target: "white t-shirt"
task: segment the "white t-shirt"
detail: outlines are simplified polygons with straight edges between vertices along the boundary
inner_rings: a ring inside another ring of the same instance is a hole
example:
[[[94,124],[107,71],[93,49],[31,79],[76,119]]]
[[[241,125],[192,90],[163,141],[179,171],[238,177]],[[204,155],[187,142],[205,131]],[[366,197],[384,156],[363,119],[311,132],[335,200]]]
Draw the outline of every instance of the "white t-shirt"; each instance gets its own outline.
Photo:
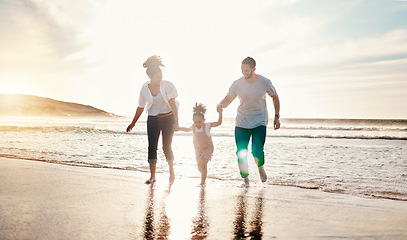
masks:
[[[253,82],[249,82],[243,77],[240,78],[233,83],[229,90],[228,95],[234,98],[238,96],[240,100],[240,104],[237,111],[236,121],[235,125],[238,127],[249,129],[255,128],[259,126],[267,126],[268,120],[268,116],[266,102],[266,93],[272,96],[276,93],[276,91],[270,80],[258,74],[258,79]]]

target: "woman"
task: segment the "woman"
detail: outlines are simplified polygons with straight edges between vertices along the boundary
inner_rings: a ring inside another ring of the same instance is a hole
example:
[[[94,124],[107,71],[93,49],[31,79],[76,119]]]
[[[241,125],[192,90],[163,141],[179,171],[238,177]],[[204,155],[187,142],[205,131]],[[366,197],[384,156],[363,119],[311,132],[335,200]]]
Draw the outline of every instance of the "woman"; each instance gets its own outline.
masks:
[[[174,156],[171,145],[174,131],[179,129],[178,120],[178,113],[175,99],[177,96],[177,91],[173,84],[168,81],[162,80],[162,73],[160,67],[164,66],[161,61],[160,57],[154,55],[150,57],[144,62],[143,67],[147,69],[146,71],[150,81],[145,83],[140,91],[139,104],[132,122],[127,128],[127,132],[130,132],[141,115],[146,105],[147,105],[146,110],[148,113],[147,125],[148,143],[148,159],[151,177],[144,183],[148,184],[156,182],[155,176],[157,159],[157,146],[160,135],[162,132],[163,149],[166,160],[169,166],[169,171],[170,175],[169,180],[171,184],[175,180],[173,164]]]

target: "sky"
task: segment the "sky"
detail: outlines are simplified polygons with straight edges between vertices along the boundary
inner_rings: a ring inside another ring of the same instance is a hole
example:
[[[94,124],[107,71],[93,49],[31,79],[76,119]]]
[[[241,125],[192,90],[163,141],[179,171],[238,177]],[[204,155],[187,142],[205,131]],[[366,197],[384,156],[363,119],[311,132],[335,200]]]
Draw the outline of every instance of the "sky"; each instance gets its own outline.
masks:
[[[258,0],[254,1],[232,0],[151,0],[147,1],[129,0],[53,0],[0,0],[0,93],[30,94],[89,105],[124,116],[133,116],[138,105],[138,97],[142,85],[149,80],[142,65],[149,56],[156,55],[161,56],[164,64],[163,73],[164,79],[172,82],[178,90],[180,106],[180,117],[191,119],[194,102],[201,102],[208,107],[207,119],[216,117],[216,104],[226,95],[231,84],[241,76],[241,61],[249,55],[257,61],[256,72],[270,79],[278,92],[281,103],[281,118],[387,118],[407,119],[407,1],[379,0]],[[223,111],[225,116],[235,116],[239,99]],[[275,114],[271,99],[267,98],[270,115]]]

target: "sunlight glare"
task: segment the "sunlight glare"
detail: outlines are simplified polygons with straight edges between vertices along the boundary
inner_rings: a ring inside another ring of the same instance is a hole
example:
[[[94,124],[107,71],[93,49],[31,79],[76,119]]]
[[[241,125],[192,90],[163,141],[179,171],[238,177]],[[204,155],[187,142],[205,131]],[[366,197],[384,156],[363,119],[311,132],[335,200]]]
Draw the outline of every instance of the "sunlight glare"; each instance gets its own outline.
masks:
[[[0,76],[0,93],[11,94],[21,94],[25,93],[29,90],[28,85],[28,79],[24,76],[20,74],[9,74],[11,75],[6,75]]]
[[[170,239],[186,239],[191,233],[191,223],[197,208],[197,202],[198,188],[193,186],[188,182],[177,182],[178,185],[172,189],[173,192],[177,192],[177,194],[172,193],[167,197],[166,201],[166,207],[165,207],[168,217],[171,222],[171,232]],[[178,198],[178,196],[186,196],[182,199]]]

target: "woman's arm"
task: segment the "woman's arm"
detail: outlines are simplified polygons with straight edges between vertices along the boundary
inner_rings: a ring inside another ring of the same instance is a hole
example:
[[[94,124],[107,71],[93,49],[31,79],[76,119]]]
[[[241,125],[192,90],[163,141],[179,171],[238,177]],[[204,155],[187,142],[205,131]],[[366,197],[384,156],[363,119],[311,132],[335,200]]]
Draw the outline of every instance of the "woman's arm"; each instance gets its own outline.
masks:
[[[130,132],[135,125],[142,113],[144,109],[145,108],[138,107],[136,111],[135,115],[131,124],[127,127],[126,131],[129,132]]]
[[[175,98],[171,98],[170,100],[169,98],[169,103],[174,116],[174,121],[175,119],[174,126],[174,131],[178,131],[179,129],[178,114],[178,110],[176,105]]]

